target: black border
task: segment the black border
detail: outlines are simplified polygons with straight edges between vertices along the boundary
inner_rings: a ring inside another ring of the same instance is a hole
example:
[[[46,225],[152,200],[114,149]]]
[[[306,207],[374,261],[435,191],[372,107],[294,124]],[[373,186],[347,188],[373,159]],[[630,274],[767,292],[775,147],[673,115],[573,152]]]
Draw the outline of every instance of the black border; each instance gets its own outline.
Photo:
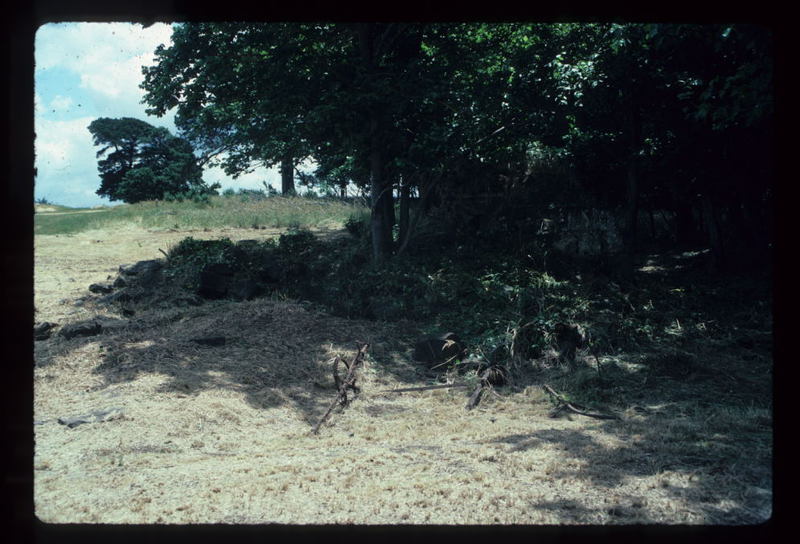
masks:
[[[785,521],[786,480],[774,477],[773,518],[761,525],[733,527],[701,526],[329,526],[231,526],[53,525],[40,522],[33,516],[32,341],[33,199],[33,43],[37,26],[50,22],[85,21],[120,21],[145,23],[202,20],[299,21],[315,20],[336,21],[387,20],[418,21],[559,21],[744,22],[763,24],[774,30],[776,39],[776,119],[780,122],[788,112],[790,98],[785,91],[791,72],[786,53],[788,16],[763,5],[758,13],[744,3],[719,11],[711,6],[704,12],[693,5],[646,6],[621,8],[605,3],[587,4],[584,10],[574,4],[508,2],[508,6],[425,2],[363,6],[313,0],[296,4],[263,2],[226,2],[211,6],[185,1],[124,0],[115,2],[37,0],[31,4],[20,3],[3,21],[4,61],[9,86],[4,86],[3,126],[7,127],[1,148],[7,155],[3,218],[4,359],[3,462],[2,497],[3,527],[14,542],[117,542],[222,540],[249,541],[306,537],[321,539],[370,539],[396,536],[404,540],[421,537],[466,539],[560,541],[591,539],[621,542],[681,542],[742,539],[757,542],[777,540],[779,526]],[[783,319],[789,309],[785,288],[789,287],[788,273],[775,261],[774,331],[776,352],[775,384],[787,383],[780,349],[788,332]],[[793,238],[783,220],[791,201],[776,182],[776,259]],[[777,176],[783,175],[781,160],[787,144],[777,133],[775,151]],[[775,453],[780,457],[781,446],[780,432],[775,432]],[[781,415],[773,419],[780,427]]]

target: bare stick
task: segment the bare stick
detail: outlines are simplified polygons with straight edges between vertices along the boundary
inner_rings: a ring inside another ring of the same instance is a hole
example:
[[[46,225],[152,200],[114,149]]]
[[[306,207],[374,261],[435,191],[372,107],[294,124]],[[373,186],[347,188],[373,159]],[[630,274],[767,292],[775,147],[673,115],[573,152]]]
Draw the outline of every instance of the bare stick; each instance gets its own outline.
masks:
[[[576,414],[599,419],[611,419],[616,420],[621,419],[617,416],[612,414],[604,414],[589,412],[583,409],[579,408],[574,404],[569,402],[565,399],[548,385],[543,383],[542,386],[548,394],[549,393],[559,404],[556,410],[565,409]]]
[[[316,425],[312,429],[312,434],[318,434],[320,427],[330,416],[337,404],[344,406],[348,405],[347,390],[352,388],[356,394],[359,390],[355,384],[356,378],[356,372],[365,355],[368,348],[369,344],[363,344],[358,350],[350,363],[343,361],[337,356],[334,361],[334,365],[333,372],[338,392],[337,396],[333,401],[326,412]],[[345,379],[341,380],[338,373],[338,366],[339,362],[343,362],[348,369]]]
[[[449,388],[465,388],[469,386],[466,384],[442,384],[440,385],[435,385],[416,387],[406,388],[387,390],[379,391],[382,393],[395,393],[430,390]]]
[[[480,380],[478,385],[471,395],[471,396],[466,406],[467,411],[476,407],[479,403],[484,392],[493,390],[488,379],[493,370],[492,368],[487,368],[480,376]]]

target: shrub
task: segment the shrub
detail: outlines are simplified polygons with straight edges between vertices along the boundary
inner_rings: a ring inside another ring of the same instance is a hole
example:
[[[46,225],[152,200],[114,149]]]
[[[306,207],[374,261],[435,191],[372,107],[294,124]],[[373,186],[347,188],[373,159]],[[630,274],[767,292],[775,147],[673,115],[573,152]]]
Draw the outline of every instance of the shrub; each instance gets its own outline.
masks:
[[[210,204],[210,195],[216,195],[220,185],[219,183],[215,183],[209,186],[204,185],[200,186],[195,185],[185,191],[176,193],[164,192],[164,200],[170,202],[182,202],[185,200],[191,201],[200,204]]]
[[[369,231],[368,226],[364,217],[363,214],[351,214],[346,221],[344,226],[350,234],[357,238],[363,238]]]
[[[260,201],[265,199],[269,196],[262,190],[258,189],[247,189],[241,188],[238,193],[241,200],[243,202]]]
[[[318,243],[314,235],[310,231],[302,229],[291,229],[288,233],[280,235],[278,242],[278,249],[282,252],[287,254],[302,255],[308,254],[316,248]]]

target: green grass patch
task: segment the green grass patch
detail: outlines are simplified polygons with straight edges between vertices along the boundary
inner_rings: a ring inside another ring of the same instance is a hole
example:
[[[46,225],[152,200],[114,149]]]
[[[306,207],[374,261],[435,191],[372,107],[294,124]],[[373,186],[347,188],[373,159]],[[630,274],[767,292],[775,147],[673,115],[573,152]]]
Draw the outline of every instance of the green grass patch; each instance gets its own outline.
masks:
[[[34,219],[36,235],[68,234],[94,229],[105,229],[126,224],[131,224],[150,229],[187,229],[231,227],[238,228],[341,228],[351,216],[365,213],[362,206],[337,200],[317,198],[275,196],[261,199],[254,199],[245,195],[213,196],[207,204],[190,201],[176,202],[150,201],[99,209],[71,209],[59,206],[58,213],[37,213]]]

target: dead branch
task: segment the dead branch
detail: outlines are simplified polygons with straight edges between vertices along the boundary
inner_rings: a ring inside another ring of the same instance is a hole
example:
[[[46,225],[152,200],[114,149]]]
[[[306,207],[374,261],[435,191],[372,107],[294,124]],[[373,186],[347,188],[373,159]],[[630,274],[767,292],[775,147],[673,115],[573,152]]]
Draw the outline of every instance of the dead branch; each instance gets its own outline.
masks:
[[[468,402],[466,406],[466,410],[471,410],[476,407],[479,403],[484,389],[484,383],[482,380],[477,387],[473,391]]]
[[[620,419],[617,415],[596,413],[587,411],[586,407],[573,403],[568,402],[565,398],[554,390],[547,384],[542,384],[543,389],[554,398],[557,402],[556,412],[565,409],[576,414],[599,419],[611,419],[615,420]]]
[[[450,388],[465,388],[469,386],[466,384],[442,384],[440,385],[435,385],[425,386],[406,388],[387,390],[379,391],[382,393],[397,393],[428,390]]]
[[[326,412],[316,425],[312,429],[312,434],[318,434],[320,427],[330,416],[337,404],[339,404],[343,407],[347,406],[349,402],[347,391],[352,389],[357,396],[360,390],[356,385],[357,371],[363,360],[369,345],[364,343],[357,351],[350,363],[348,363],[337,356],[334,360],[333,367],[333,377],[338,391],[337,396],[333,401]],[[340,378],[338,370],[339,363],[343,363],[348,370],[344,380]]]
[[[471,410],[477,406],[482,398],[482,394],[487,391],[493,391],[492,385],[489,381],[489,377],[494,370],[491,366],[483,372],[480,377],[478,386],[474,389],[466,406],[466,410]]]

